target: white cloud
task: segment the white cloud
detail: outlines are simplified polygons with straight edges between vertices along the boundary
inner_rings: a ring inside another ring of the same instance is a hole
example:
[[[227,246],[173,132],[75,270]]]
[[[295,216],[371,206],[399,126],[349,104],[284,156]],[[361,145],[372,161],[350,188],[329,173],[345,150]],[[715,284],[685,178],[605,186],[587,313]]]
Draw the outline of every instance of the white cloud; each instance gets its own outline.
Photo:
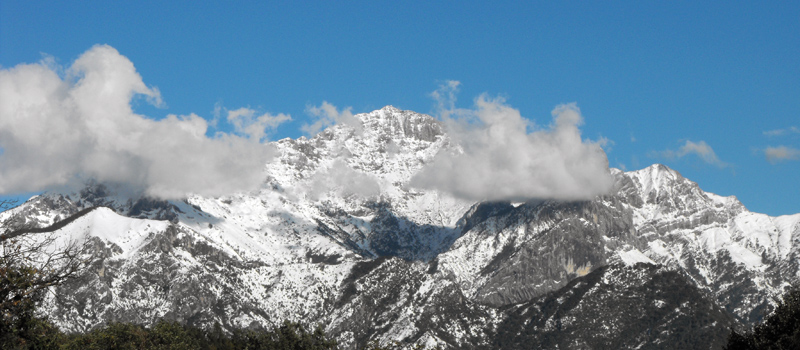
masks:
[[[313,124],[304,124],[300,129],[311,137],[328,127],[337,124],[344,124],[354,128],[359,135],[363,130],[363,126],[360,120],[354,116],[350,107],[346,108],[341,111],[337,110],[336,106],[331,104],[324,100],[321,106],[310,106],[306,108],[306,112],[316,120]]]
[[[594,142],[598,145],[606,152],[608,153],[612,152],[613,147],[616,143],[614,141],[603,136],[601,136]]]
[[[34,64],[23,64],[0,71],[0,149],[0,195],[50,189],[65,186],[78,186],[88,179],[127,185],[159,198],[177,198],[189,192],[212,196],[256,188],[262,183],[264,166],[272,154],[271,146],[260,144],[256,138],[263,136],[255,127],[271,127],[276,120],[264,116],[241,122],[242,131],[254,139],[225,134],[210,138],[206,136],[208,122],[196,115],[181,116],[171,115],[157,121],[135,114],[131,108],[131,99],[142,94],[153,104],[161,104],[161,95],[156,88],[146,86],[131,61],[108,45],[97,45],[83,54],[67,69],[65,78],[60,77],[51,61]]]
[[[697,156],[706,163],[722,168],[730,166],[731,165],[720,160],[712,148],[704,141],[694,142],[690,140],[686,140],[683,146],[680,147],[677,151],[673,150],[668,150],[652,153],[653,156],[659,156],[671,159],[680,158],[692,154]]]
[[[776,147],[768,147],[763,151],[768,161],[773,164],[783,161],[800,160],[800,149],[796,149],[791,147],[783,146]]]
[[[329,192],[333,192],[336,197],[345,197],[354,195],[365,198],[380,194],[380,187],[375,177],[369,174],[357,171],[349,167],[344,160],[337,158],[329,168],[322,168],[316,172],[311,181],[311,189],[310,194],[313,199],[318,199],[323,197]]]
[[[227,118],[228,122],[234,125],[236,132],[240,134],[247,135],[250,139],[260,141],[264,140],[266,136],[266,129],[274,129],[283,122],[293,120],[289,115],[283,114],[272,115],[268,113],[257,116],[255,110],[247,108],[241,108],[236,110],[228,111]]]
[[[789,128],[783,129],[777,129],[768,131],[764,131],[763,134],[767,136],[781,136],[789,134],[800,134],[800,128],[799,128],[795,126],[790,126]]]
[[[461,83],[455,80],[449,80],[441,84],[437,90],[433,91],[430,95],[437,103],[436,107],[437,113],[441,118],[448,118],[450,113],[456,110],[455,105],[457,97],[458,89]]]
[[[442,152],[418,174],[413,177],[410,184],[414,187],[441,190],[469,200],[523,200],[536,199],[585,200],[609,192],[613,183],[609,171],[607,158],[599,143],[582,140],[579,128],[583,120],[578,107],[574,104],[561,105],[552,110],[553,123],[546,128],[538,128],[520,115],[519,111],[507,105],[502,98],[489,99],[485,94],[476,99],[474,109],[454,109],[454,91],[458,86],[457,82],[443,85],[441,90],[433,95],[444,109],[440,116],[448,130],[448,135],[461,146],[463,153],[458,154]]]

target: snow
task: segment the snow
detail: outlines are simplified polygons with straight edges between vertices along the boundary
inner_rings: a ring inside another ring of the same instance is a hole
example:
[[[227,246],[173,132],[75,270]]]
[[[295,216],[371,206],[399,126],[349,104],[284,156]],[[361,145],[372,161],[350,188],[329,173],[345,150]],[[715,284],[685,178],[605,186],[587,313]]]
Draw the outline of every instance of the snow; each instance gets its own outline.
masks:
[[[169,225],[170,222],[144,219],[135,219],[126,217],[119,215],[107,208],[98,208],[86,215],[84,223],[89,231],[89,236],[97,237],[107,242],[114,243],[122,249],[122,254],[114,258],[125,259],[137,248],[143,244],[145,240],[151,233],[165,231]],[[73,229],[71,234],[75,239],[75,233],[80,232]]]
[[[666,243],[659,239],[655,239],[655,240],[648,242],[648,246],[652,252],[662,256],[666,256],[670,255],[670,252],[667,247]]]
[[[621,260],[628,266],[632,266],[638,263],[657,264],[637,249],[633,249],[628,251],[619,251],[618,254]]]
[[[714,227],[704,231],[700,236],[701,245],[705,246],[706,250],[710,252],[715,252],[723,248],[731,243],[731,236],[729,232],[725,229],[720,227]]]
[[[676,181],[681,176],[673,170],[659,164],[655,164],[642,170],[625,173],[629,176],[637,180],[641,193],[646,194],[653,192],[658,192],[670,188],[672,183]]]
[[[109,208],[98,208],[93,210],[66,226],[50,233],[41,233],[32,235],[28,238],[34,241],[56,238],[48,251],[55,252],[69,246],[79,246],[92,236],[119,247],[121,252],[112,257],[116,259],[127,259],[131,253],[141,246],[152,233],[165,231],[170,222],[156,220],[128,218],[117,214]]]
[[[779,233],[778,242],[782,258],[786,259],[791,251],[793,243],[792,242],[800,239],[800,214],[790,215],[780,216],[773,219],[773,222]]]
[[[730,254],[731,257],[736,263],[744,265],[747,269],[759,269],[763,267],[763,263],[761,257],[753,252],[743,247],[737,243],[733,243],[726,247],[726,249]]]

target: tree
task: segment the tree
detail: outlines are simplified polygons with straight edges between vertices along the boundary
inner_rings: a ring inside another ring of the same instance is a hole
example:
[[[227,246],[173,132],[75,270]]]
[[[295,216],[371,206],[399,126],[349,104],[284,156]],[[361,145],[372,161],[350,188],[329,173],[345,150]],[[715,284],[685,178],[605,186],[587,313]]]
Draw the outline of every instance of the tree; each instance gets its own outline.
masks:
[[[7,230],[0,235],[0,348],[17,348],[28,347],[28,343],[37,339],[41,340],[43,333],[58,332],[43,319],[36,315],[36,307],[43,299],[47,290],[53,286],[60,284],[76,275],[85,263],[79,258],[86,248],[86,244],[58,238],[52,230]],[[14,206],[16,202],[0,199],[0,209],[7,209]]]
[[[800,288],[794,288],[784,295],[774,311],[763,323],[756,325],[751,332],[739,333],[732,329],[725,350],[756,349],[800,349]]]

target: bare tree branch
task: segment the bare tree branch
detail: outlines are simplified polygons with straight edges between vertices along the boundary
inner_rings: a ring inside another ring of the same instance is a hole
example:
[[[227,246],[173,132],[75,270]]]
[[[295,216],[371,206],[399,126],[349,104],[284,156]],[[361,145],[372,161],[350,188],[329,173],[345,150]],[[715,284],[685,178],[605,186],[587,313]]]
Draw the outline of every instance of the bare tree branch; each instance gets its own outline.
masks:
[[[0,199],[0,211],[3,211],[16,207],[16,206],[18,202],[17,200],[9,199]]]
[[[63,237],[63,231],[57,230],[89,211],[80,214],[58,222],[46,228],[18,230],[0,235],[0,322],[0,331],[21,320],[39,303],[50,288],[76,276],[86,264],[86,260],[80,259],[88,250],[90,242],[86,237]],[[6,200],[1,200],[0,207],[7,207],[16,203]]]

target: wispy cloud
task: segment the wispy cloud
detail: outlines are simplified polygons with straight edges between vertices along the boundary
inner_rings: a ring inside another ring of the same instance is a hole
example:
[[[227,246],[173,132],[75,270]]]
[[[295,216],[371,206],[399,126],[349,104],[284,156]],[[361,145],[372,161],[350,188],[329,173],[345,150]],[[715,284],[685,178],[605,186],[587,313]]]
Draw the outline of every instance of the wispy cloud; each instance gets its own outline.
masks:
[[[448,80],[440,85],[438,89],[430,93],[430,95],[434,100],[436,104],[436,114],[442,118],[448,118],[450,114],[456,111],[455,104],[457,100],[457,96],[461,82],[454,80]]]
[[[784,161],[791,161],[800,160],[800,149],[784,146],[780,146],[776,147],[767,147],[763,152],[769,162],[773,164]]]
[[[221,133],[211,138],[206,136],[209,126],[206,120],[194,114],[180,116],[172,114],[158,121],[133,113],[130,101],[136,96],[142,96],[155,105],[163,104],[157,88],[146,86],[130,60],[108,45],[97,45],[80,56],[65,72],[65,77],[59,75],[60,69],[50,60],[35,64],[23,64],[0,71],[0,149],[0,195],[43,190],[65,186],[78,186],[88,179],[126,185],[153,196],[164,198],[178,198],[189,192],[212,196],[257,188],[263,181],[264,164],[272,157],[272,147],[259,143],[265,128],[273,127],[289,116],[256,115],[253,111],[245,109],[230,112],[228,117],[243,136]]]
[[[662,157],[670,159],[675,159],[684,157],[688,155],[696,155],[705,163],[722,168],[730,166],[730,164],[720,160],[712,148],[704,141],[694,142],[690,140],[686,140],[682,146],[677,150],[668,150],[657,152],[651,152],[650,156],[657,157]]]
[[[311,124],[304,124],[300,129],[311,137],[328,127],[337,124],[345,124],[355,129],[357,133],[361,133],[363,129],[361,122],[354,116],[350,107],[344,109],[340,111],[332,104],[325,101],[319,106],[307,106],[306,113],[316,120]]]
[[[609,172],[607,157],[599,142],[582,140],[579,127],[584,121],[576,104],[559,105],[552,112],[553,121],[548,127],[538,127],[520,115],[519,111],[507,105],[502,98],[491,98],[484,94],[477,98],[473,109],[455,109],[454,102],[458,82],[448,82],[432,95],[440,106],[439,117],[445,124],[452,139],[461,146],[462,152],[441,152],[411,180],[411,186],[445,191],[462,198],[473,200],[518,200],[541,199],[576,200],[591,199],[610,190],[613,182]]]
[[[772,137],[775,136],[781,136],[791,134],[800,134],[800,128],[799,128],[795,126],[790,126],[790,127],[783,129],[777,129],[763,132],[764,135]]]
[[[606,153],[611,153],[615,144],[615,142],[607,137],[601,136],[595,141]]]
[[[357,196],[362,198],[366,198],[380,194],[380,187],[377,180],[373,175],[355,170],[348,166],[345,159],[339,158],[334,161],[329,167],[319,169],[311,179],[309,196],[313,199],[324,199],[329,193],[333,193],[338,197]]]
[[[236,132],[246,136],[253,140],[262,141],[266,138],[266,130],[269,129],[271,130],[276,128],[282,123],[292,120],[291,116],[284,114],[273,115],[269,113],[265,113],[259,116],[255,110],[248,108],[240,108],[228,112],[227,119],[235,128]]]

